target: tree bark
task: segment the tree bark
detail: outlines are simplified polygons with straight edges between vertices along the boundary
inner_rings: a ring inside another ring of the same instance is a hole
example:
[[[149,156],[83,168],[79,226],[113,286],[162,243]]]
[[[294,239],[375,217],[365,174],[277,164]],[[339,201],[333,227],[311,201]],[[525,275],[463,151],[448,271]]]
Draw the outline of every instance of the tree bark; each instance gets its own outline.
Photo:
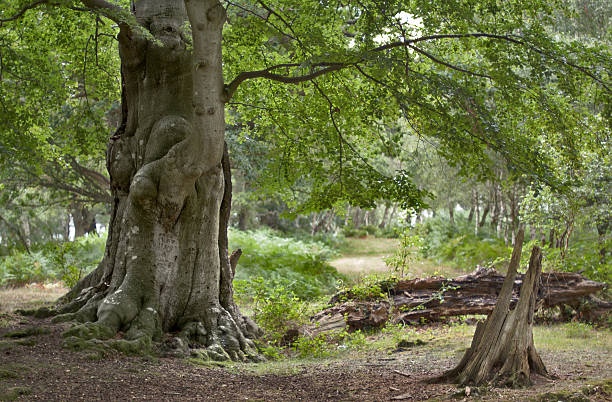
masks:
[[[519,300],[514,310],[510,311],[510,306],[513,286],[519,264],[525,229],[520,228],[517,234],[511,262],[495,308],[485,322],[477,325],[471,346],[466,352],[458,366],[435,379],[435,381],[452,381],[463,385],[472,384],[478,385],[490,380],[512,386],[521,386],[530,385],[532,373],[549,377],[546,369],[534,346],[532,329],[534,312],[540,277],[542,253],[537,246],[533,248],[527,273],[524,279]]]
[[[487,216],[490,210],[490,203],[486,203],[481,216],[480,221],[478,225],[479,227],[483,227],[485,225]]]
[[[477,237],[479,229],[480,211],[479,199],[479,195],[477,191],[475,191],[474,194],[475,215],[474,228],[474,233]]]
[[[356,207],[354,210],[354,213],[352,221],[353,227],[356,229],[360,228],[362,221],[362,212],[363,212],[360,207]]]
[[[612,226],[612,218],[607,217],[596,223],[596,227],[598,235],[598,242],[600,258],[600,263],[603,264],[607,261],[608,251],[606,247],[606,243],[605,241],[607,232]]]
[[[19,239],[19,240],[24,247],[27,253],[30,254],[30,242],[29,240],[21,230],[19,226],[12,223],[7,219],[3,218],[0,214],[0,221],[5,223],[5,224],[9,230],[16,234]],[[8,237],[10,236],[5,236]]]
[[[386,227],[393,225],[393,219],[394,219],[397,212],[397,205],[393,204],[386,223]]]
[[[221,58],[221,31],[225,18],[224,7],[216,0],[182,1],[164,0],[141,0],[133,3],[133,14],[149,36],[123,23],[118,37],[122,68],[122,124],[110,141],[107,154],[107,167],[110,174],[113,205],[105,254],[99,267],[75,286],[62,300],[57,321],[77,320],[85,323],[66,331],[66,342],[76,344],[83,339],[107,339],[109,343],[122,342],[135,348],[147,347],[152,339],[160,339],[162,332],[179,332],[183,343],[202,349],[208,357],[220,360],[258,359],[252,340],[258,332],[254,324],[239,313],[232,296],[233,267],[228,256],[227,229],[231,199],[231,184],[229,158],[224,142],[224,89]],[[124,339],[111,340],[119,330],[124,333]],[[190,24],[191,35],[185,28]]]
[[[505,280],[504,276],[493,269],[479,268],[470,274],[450,279],[438,276],[393,282],[383,281],[378,283],[383,292],[389,295],[389,301],[361,302],[357,294],[347,291],[340,292],[332,297],[329,304],[333,306],[318,313],[318,317],[345,316],[353,310],[364,312],[363,320],[368,320],[366,312],[379,309],[378,304],[390,304],[395,307],[389,314],[389,319],[397,323],[418,323],[423,318],[430,320],[443,320],[449,317],[476,314],[490,314],[494,309]],[[577,273],[560,272],[542,273],[540,290],[538,293],[537,304],[545,308],[560,307],[563,312],[568,306],[576,310],[577,316],[593,322],[605,319],[612,310],[612,304],[595,298],[594,295],[603,290],[606,285],[600,282],[592,281]],[[511,309],[517,304],[520,296],[520,289],[526,275],[517,275],[514,282],[510,305]],[[369,322],[360,322],[353,318],[354,324],[349,324],[349,330],[371,326]]]
[[[71,212],[72,220],[74,225],[75,233],[75,239],[83,236],[88,233],[96,232],[96,225],[95,214],[88,208],[86,206],[73,203]]]
[[[491,227],[495,229],[496,229],[499,221],[500,211],[499,186],[496,182],[493,185],[493,209],[491,219]]]
[[[473,203],[472,204],[469,211],[468,218],[468,223],[472,223],[474,216],[475,211],[475,207]]]
[[[385,204],[381,221],[378,227],[381,229],[385,229],[387,223],[387,219],[389,212],[390,208],[390,204],[389,202],[385,202]]]

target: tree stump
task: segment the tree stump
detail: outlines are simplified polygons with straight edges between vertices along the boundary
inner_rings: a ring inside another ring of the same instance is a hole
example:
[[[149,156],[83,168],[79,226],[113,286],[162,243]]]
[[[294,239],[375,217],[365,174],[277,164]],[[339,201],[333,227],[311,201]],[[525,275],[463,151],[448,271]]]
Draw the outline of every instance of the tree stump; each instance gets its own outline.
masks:
[[[458,365],[453,369],[432,380],[432,382],[455,382],[463,385],[472,384],[477,385],[490,381],[514,387],[532,385],[531,376],[535,374],[550,377],[535,348],[533,340],[533,318],[541,272],[542,253],[538,246],[533,247],[528,269],[521,288],[519,300],[514,309],[510,311],[512,290],[520,260],[525,228],[521,228],[517,236],[509,268],[494,310],[484,323],[478,323],[471,345]]]

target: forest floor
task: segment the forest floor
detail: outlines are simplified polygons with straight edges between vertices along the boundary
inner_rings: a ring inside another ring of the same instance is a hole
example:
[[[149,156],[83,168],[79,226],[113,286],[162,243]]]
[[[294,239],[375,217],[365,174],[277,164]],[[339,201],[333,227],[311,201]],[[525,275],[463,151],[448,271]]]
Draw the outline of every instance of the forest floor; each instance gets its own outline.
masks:
[[[35,319],[14,314],[16,308],[31,308],[50,303],[66,290],[56,285],[32,285],[24,288],[0,290],[0,400],[141,400],[162,401],[205,400],[314,401],[465,400],[470,399],[487,401],[508,400],[523,401],[527,400],[558,401],[612,400],[612,332],[608,329],[599,329],[579,323],[539,325],[534,328],[535,343],[553,379],[538,378],[532,387],[517,390],[493,387],[459,388],[451,384],[428,384],[423,381],[455,365],[470,344],[475,325],[464,323],[433,323],[421,326],[393,327],[388,331],[367,335],[364,344],[357,348],[341,350],[329,357],[314,359],[288,359],[257,364],[227,363],[202,363],[198,360],[144,356],[128,356],[110,351],[103,356],[89,351],[74,351],[61,348],[62,333],[70,324],[51,324],[49,319]],[[343,258],[379,257],[387,252],[392,242],[366,241],[354,241]],[[433,271],[434,264],[424,262],[423,275],[438,271],[450,276],[461,272],[439,267]],[[417,347],[397,348],[400,340],[421,341]],[[372,270],[348,269],[344,272],[361,274]]]
[[[291,359],[259,364],[199,364],[194,361],[174,358],[136,357],[109,352],[103,357],[88,351],[75,352],[61,348],[61,332],[68,326],[51,324],[48,320],[26,318],[10,313],[1,313],[0,321],[0,400],[172,400],[209,400],[314,401],[327,400],[352,401],[417,400],[443,400],[464,399],[465,390],[449,384],[430,385],[422,381],[454,365],[468,346],[474,329],[473,325],[432,325],[412,328],[403,335],[406,339],[421,339],[425,344],[407,349],[397,349],[396,342],[401,333],[368,336],[363,350],[342,353],[323,359]],[[536,345],[550,372],[558,377],[552,380],[538,379],[535,385],[529,388],[515,390],[503,388],[471,388],[471,398],[484,401],[507,400],[537,400],[558,401],[609,400],[612,396],[612,336],[610,331],[564,325],[535,327]]]

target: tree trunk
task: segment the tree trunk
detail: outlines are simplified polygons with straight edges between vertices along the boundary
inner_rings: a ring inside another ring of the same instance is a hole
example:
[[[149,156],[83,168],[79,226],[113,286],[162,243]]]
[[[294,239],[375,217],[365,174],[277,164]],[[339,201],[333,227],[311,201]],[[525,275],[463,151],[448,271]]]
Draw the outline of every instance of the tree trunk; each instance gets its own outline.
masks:
[[[548,247],[551,248],[555,248],[555,237],[556,233],[555,229],[551,229],[549,232],[549,240]]]
[[[151,338],[159,339],[162,332],[180,331],[179,343],[204,349],[209,358],[241,360],[258,358],[251,338],[256,336],[257,329],[251,321],[241,316],[233,300],[232,280],[239,253],[233,254],[232,265],[228,256],[227,230],[231,199],[231,184],[229,158],[224,142],[224,91],[221,57],[221,31],[225,18],[224,9],[217,0],[185,1],[161,0],[141,0],[133,3],[134,16],[151,37],[123,24],[118,37],[122,67],[122,124],[110,141],[107,154],[107,165],[114,199],[104,259],[96,270],[82,280],[64,298],[57,321],[76,319],[86,323],[66,331],[67,343],[77,344],[82,339],[109,339],[122,330],[125,339],[106,341],[140,348],[149,346]],[[189,43],[190,34],[184,30],[187,20],[191,26],[193,41]]]
[[[86,206],[73,203],[71,215],[75,230],[75,239],[83,236],[88,233],[96,232],[96,225],[95,214],[88,208]]]
[[[5,223],[6,227],[11,231],[16,234],[16,235],[28,254],[30,254],[30,242],[28,238],[22,233],[21,229],[19,226],[12,223],[7,219],[6,219],[0,215],[0,221]],[[11,238],[11,236],[3,236],[6,238]]]
[[[499,189],[499,185],[495,183],[494,185],[493,194],[493,209],[491,219],[491,227],[495,229],[496,229],[499,221],[500,211]]]
[[[313,213],[311,228],[311,235],[313,236],[325,229],[329,226],[329,222],[333,217],[333,210],[329,210],[320,212],[321,213]]]
[[[248,229],[250,218],[250,212],[248,207],[246,206],[242,206],[239,208],[238,217],[238,226],[239,230],[244,231]]]
[[[483,227],[486,222],[486,219],[488,214],[490,210],[490,203],[486,203],[481,216],[480,221],[478,225],[479,227]]]
[[[536,374],[548,377],[547,371],[533,344],[533,317],[540,278],[542,253],[538,247],[534,246],[530,259],[529,268],[522,284],[519,301],[511,312],[510,307],[513,286],[519,264],[525,229],[520,228],[517,234],[513,253],[506,277],[494,310],[484,323],[478,323],[471,346],[466,352],[458,366],[434,380],[439,381],[452,381],[463,385],[470,384],[479,384],[491,380],[513,386],[531,385],[531,375]]]
[[[397,212],[397,205],[393,204],[391,211],[389,214],[389,216],[386,225],[387,226],[393,225],[393,221]]]
[[[358,292],[347,290],[336,293],[327,304],[332,306],[320,312],[317,317],[327,317],[338,314],[344,315],[350,310],[360,310],[364,312],[373,309],[378,309],[380,303],[394,305],[389,315],[393,322],[406,324],[417,323],[424,319],[436,321],[445,319],[449,317],[476,314],[489,315],[494,309],[504,282],[506,278],[494,269],[478,267],[475,271],[467,275],[451,278],[436,276],[391,282],[383,280],[377,283],[383,293],[389,296],[386,300],[362,302],[363,295]],[[544,308],[552,309],[557,307],[562,311],[569,311],[568,307],[576,311],[577,315],[592,322],[603,320],[612,312],[612,303],[596,299],[594,295],[605,289],[607,284],[590,280],[577,273],[560,272],[542,273],[540,288],[536,302]],[[520,296],[520,289],[525,279],[525,274],[518,274],[514,281],[510,307],[515,308]],[[356,327],[349,326],[350,331],[370,324],[365,323],[356,323]],[[362,317],[367,320],[367,315]]]
[[[573,232],[574,224],[574,220],[571,216],[566,224],[566,229],[562,237],[561,246],[561,259],[564,260],[567,254],[567,251],[569,247],[569,241],[571,236]]]
[[[65,241],[69,241],[70,237],[70,231],[71,215],[68,213],[67,213],[64,220],[63,230],[63,234],[62,234],[64,242]]]
[[[380,223],[379,226],[380,229],[385,229],[385,228],[387,224],[387,218],[389,214],[390,207],[390,203],[386,202],[385,205],[383,215]]]
[[[475,215],[474,228],[474,233],[477,237],[478,234],[479,228],[480,213],[479,196],[479,195],[477,191],[475,192],[474,193]]]
[[[471,223],[472,223],[474,216],[475,210],[475,206],[472,204],[469,211],[468,218],[468,222]]]
[[[353,225],[354,228],[358,229],[361,225],[362,211],[360,207],[356,207],[354,210],[354,213],[352,221]]]
[[[22,231],[23,235],[23,240],[25,247],[28,251],[28,253],[31,246],[31,232],[30,223],[28,215],[22,215],[20,220],[21,222]]]
[[[509,194],[510,206],[511,230],[511,243],[513,247],[516,242],[516,238],[519,225],[519,217],[518,215],[519,211],[518,198],[516,186],[513,186]]]
[[[448,204],[449,218],[450,225],[453,226],[455,225],[454,214],[454,202],[453,204],[452,202]]]
[[[597,221],[596,227],[598,235],[598,243],[600,258],[600,263],[605,264],[607,260],[608,251],[606,247],[606,240],[605,242],[607,232],[612,225],[612,218],[605,218],[598,222]]]
[[[499,207],[500,205],[499,214],[499,218],[497,223],[496,232],[498,238],[502,237],[502,235],[504,232],[503,228],[504,224],[504,220],[506,212],[506,210],[504,202],[503,193],[502,194],[500,190],[499,197]],[[507,240],[505,243],[507,244]]]

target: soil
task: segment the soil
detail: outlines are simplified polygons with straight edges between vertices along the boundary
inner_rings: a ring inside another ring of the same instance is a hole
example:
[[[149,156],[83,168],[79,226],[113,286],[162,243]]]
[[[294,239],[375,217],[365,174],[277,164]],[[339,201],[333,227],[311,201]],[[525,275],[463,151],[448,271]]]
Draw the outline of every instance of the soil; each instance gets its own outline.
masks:
[[[423,381],[454,365],[458,357],[452,350],[434,349],[428,344],[400,350],[396,353],[381,353],[322,360],[294,360],[283,363],[208,365],[197,365],[187,359],[143,357],[132,357],[110,352],[103,357],[89,351],[77,352],[61,348],[61,333],[68,325],[51,324],[48,319],[26,318],[5,312],[0,319],[0,400],[60,400],[64,401],[91,400],[219,400],[310,401],[331,400],[350,401],[419,400],[464,398],[466,391],[449,384],[433,385],[427,384]],[[565,400],[557,392],[575,392],[588,383],[612,377],[610,353],[593,352],[593,355],[559,352],[543,352],[542,356],[550,371],[560,377],[555,380],[539,379],[534,387],[512,391],[504,388],[470,389],[466,392],[480,400],[524,400],[547,393],[557,400]],[[19,338],[5,337],[10,331],[23,330],[33,326],[44,329],[30,332],[30,336]],[[586,400],[609,400],[612,394],[605,394],[603,386],[598,386]]]

